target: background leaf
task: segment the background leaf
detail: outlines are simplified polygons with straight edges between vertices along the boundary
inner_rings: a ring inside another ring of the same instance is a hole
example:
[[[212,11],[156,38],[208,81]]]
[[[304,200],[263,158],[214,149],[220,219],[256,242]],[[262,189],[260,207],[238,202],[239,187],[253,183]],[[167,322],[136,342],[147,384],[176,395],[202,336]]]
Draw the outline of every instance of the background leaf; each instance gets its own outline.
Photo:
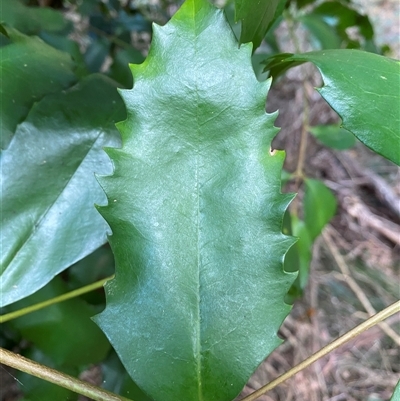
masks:
[[[16,330],[27,340],[33,343],[57,365],[70,368],[100,362],[111,348],[105,336],[89,317],[95,312],[90,305],[78,298],[74,298],[53,305],[10,321],[6,323]],[[37,303],[51,299],[67,292],[67,286],[57,277],[43,288],[31,296],[20,301],[7,308],[7,312],[12,312]]]
[[[297,20],[303,24],[308,30],[319,45],[317,48],[322,49],[329,49],[340,48],[342,42],[340,38],[335,31],[330,25],[326,23],[322,17],[316,14],[312,13],[298,17]]]
[[[267,68],[271,70],[272,75],[283,70],[308,61],[312,62],[319,68],[325,85],[318,91],[342,119],[344,128],[351,132],[368,147],[400,166],[400,73],[400,62],[389,58],[357,50],[341,49],[339,50],[328,50],[292,55],[286,54],[278,55],[270,59]],[[279,70],[274,69],[275,65]]]
[[[10,26],[26,34],[30,35],[37,34],[44,30],[55,32],[64,30],[70,27],[70,23],[64,19],[62,13],[51,8],[45,7],[28,7],[19,0],[1,0],[0,15],[0,22],[5,22]]]
[[[304,218],[306,226],[310,236],[311,242],[313,242],[321,232],[324,227],[335,214],[337,206],[337,200],[330,190],[321,181],[313,179],[305,179],[304,182],[305,186],[304,203]]]
[[[321,125],[309,127],[309,132],[315,136],[322,144],[331,148],[339,150],[343,150],[348,149],[352,147],[356,144],[356,139],[354,135],[350,132],[340,127],[340,125],[334,124],[332,125]]]
[[[295,281],[289,290],[286,298],[286,302],[293,304],[295,300],[301,297],[306,286],[307,285],[312,257],[312,249],[313,243],[305,223],[296,216],[291,216],[291,233],[298,238],[296,243],[291,247],[285,257],[285,271],[297,271],[298,273]]]
[[[31,294],[42,287],[56,275],[106,242],[107,225],[93,207],[93,203],[105,203],[105,197],[94,176],[94,172],[105,174],[112,172],[110,162],[102,150],[103,145],[118,146],[120,137],[114,126],[115,120],[124,116],[123,105],[114,85],[108,78],[100,76],[90,76],[68,91],[57,95],[49,95],[33,107],[28,117],[19,127],[9,148],[3,152],[1,160],[1,199],[2,207],[0,240],[2,244],[0,275],[2,286],[1,305],[7,305]]]
[[[69,55],[61,52],[47,45],[38,38],[30,38],[10,28],[6,28],[12,43],[0,48],[0,124],[2,128],[0,134],[0,148],[7,148],[18,124],[25,118],[33,104],[41,99],[44,95],[57,92],[70,86],[75,83],[77,79],[73,72],[74,65]]]
[[[78,398],[78,394],[64,388],[23,372],[15,371],[16,378],[20,386],[20,389],[24,395],[24,397],[18,401],[53,401],[57,400],[62,401],[76,401]],[[38,349],[35,347],[30,347],[31,349],[23,353],[24,356],[48,367],[61,369],[65,373],[76,377],[79,373],[78,369],[74,368],[62,367],[54,363],[55,362]]]
[[[275,116],[265,114],[265,99],[270,82],[258,83],[251,65],[251,45],[239,46],[222,12],[203,0],[188,0],[165,27],[155,27],[152,45],[147,61],[132,68],[135,88],[121,92],[128,110],[128,119],[119,125],[123,139],[123,148],[107,150],[115,166],[114,175],[100,180],[108,198],[108,206],[99,209],[114,232],[109,239],[116,259],[116,277],[106,285],[107,309],[94,319],[107,335],[133,380],[154,400],[230,400],[238,394],[256,367],[280,342],[276,333],[290,307],[283,302],[294,277],[282,269],[283,257],[293,240],[281,233],[284,212],[292,196],[280,194],[280,176],[284,156],[282,152],[270,153],[270,144],[277,131],[273,124]]]
[[[261,0],[256,2],[252,0],[235,0],[235,22],[242,21],[242,28],[241,32],[240,43],[253,42],[255,50],[259,45],[266,34],[269,28],[277,17],[281,15],[287,0]]]

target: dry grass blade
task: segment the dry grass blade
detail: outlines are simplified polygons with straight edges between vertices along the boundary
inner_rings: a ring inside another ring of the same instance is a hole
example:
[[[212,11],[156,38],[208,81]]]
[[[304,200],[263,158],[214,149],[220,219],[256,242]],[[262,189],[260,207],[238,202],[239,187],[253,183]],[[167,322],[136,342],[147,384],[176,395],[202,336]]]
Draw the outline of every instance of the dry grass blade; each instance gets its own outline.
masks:
[[[369,316],[373,316],[376,312],[362,289],[352,277],[349,269],[344,259],[338,250],[331,237],[329,227],[322,233],[325,242],[335,261],[340,269],[346,280],[346,282],[353,291],[369,315]],[[400,347],[400,336],[385,322],[380,322],[379,327]]]
[[[396,313],[400,312],[400,301],[397,302],[387,307],[383,310],[348,332],[312,355],[304,361],[294,367],[287,372],[263,387],[244,398],[240,401],[253,401],[255,400],[268,391],[271,390],[291,377],[298,373],[335,349],[346,343],[360,334],[370,328]]]

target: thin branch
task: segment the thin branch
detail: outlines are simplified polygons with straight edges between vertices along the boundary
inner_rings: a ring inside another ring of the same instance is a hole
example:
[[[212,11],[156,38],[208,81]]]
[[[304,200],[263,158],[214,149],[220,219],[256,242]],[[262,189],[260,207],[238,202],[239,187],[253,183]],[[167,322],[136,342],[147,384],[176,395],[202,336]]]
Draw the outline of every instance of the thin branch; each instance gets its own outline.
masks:
[[[240,401],[253,401],[270,390],[277,386],[309,366],[335,349],[349,341],[358,335],[394,314],[400,312],[400,301],[397,302],[387,307],[383,310],[348,332],[323,348],[319,351],[312,355],[304,361],[294,367],[287,372],[263,387],[244,398]]]
[[[28,314],[46,307],[81,295],[90,292],[99,288],[103,287],[105,283],[110,280],[115,276],[111,276],[106,278],[78,289],[72,291],[57,297],[36,304],[19,310],[2,315],[0,315],[0,324],[5,322],[22,316]]]
[[[110,392],[101,388],[75,378],[58,371],[45,366],[7,350],[0,348],[0,363],[16,369],[42,379],[54,384],[90,398],[91,399],[97,401],[133,401],[126,398]]]

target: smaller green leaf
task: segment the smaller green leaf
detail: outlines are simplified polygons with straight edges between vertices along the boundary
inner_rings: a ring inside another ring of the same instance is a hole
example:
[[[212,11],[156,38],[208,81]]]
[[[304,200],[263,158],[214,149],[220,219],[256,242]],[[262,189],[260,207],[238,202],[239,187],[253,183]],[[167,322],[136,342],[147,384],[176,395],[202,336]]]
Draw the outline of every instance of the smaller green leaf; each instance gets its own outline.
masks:
[[[2,128],[0,134],[0,148],[6,148],[10,141],[18,124],[25,118],[33,104],[41,99],[44,95],[57,92],[70,86],[78,80],[73,71],[75,65],[68,54],[61,52],[46,44],[37,37],[32,38],[24,35],[11,28],[7,27],[7,32],[12,42],[1,48],[0,67],[0,124]]]
[[[262,0],[256,2],[252,0],[235,0],[235,5],[236,9],[235,14],[235,22],[242,21],[242,28],[240,42],[241,43],[253,42],[254,46],[253,50],[258,47],[270,27],[273,23],[281,14],[286,4],[287,0]]]
[[[7,37],[8,39],[9,37],[9,36],[6,30],[3,25],[4,24],[0,24],[0,33]]]
[[[319,91],[322,96],[339,115],[342,119],[344,128],[351,132],[362,142],[371,149],[400,166],[400,62],[389,58],[358,50],[342,49],[319,51],[301,54],[283,54],[272,57],[266,61],[266,67],[273,76],[282,72],[289,68],[307,61],[313,62],[319,69],[325,84]]]
[[[264,71],[265,72],[269,71],[269,76],[272,76],[274,79],[286,72],[289,69],[295,67],[304,63],[304,61],[294,61],[290,58],[294,55],[291,53],[281,53],[279,54],[275,54],[265,59],[262,64],[265,64]]]
[[[337,1],[326,1],[315,8],[312,13],[316,16],[318,15],[325,19],[331,21],[334,26],[335,24],[338,34],[344,39],[349,39],[346,30],[348,28],[357,26],[361,35],[365,37],[365,39],[373,39],[373,28],[369,19],[368,16],[363,15],[349,5],[347,5]]]
[[[299,254],[298,250],[297,243],[294,243],[289,249],[284,258],[284,271],[289,272],[298,272],[300,268],[300,263]],[[297,278],[290,288],[285,298],[285,302],[288,304],[293,304],[295,300],[301,296],[301,291],[298,284],[298,276]],[[292,217],[289,211],[286,209],[284,216],[283,222],[282,231],[285,235],[293,236],[292,225]]]
[[[37,34],[44,30],[55,32],[67,29],[70,25],[70,23],[64,19],[63,14],[51,8],[45,7],[29,7],[18,0],[1,0],[0,15],[0,21],[7,23],[10,26],[26,34],[31,35]]]
[[[323,20],[320,16],[313,14],[307,14],[300,17],[296,19],[306,27],[313,37],[318,43],[318,48],[323,49],[332,49],[341,47],[341,40],[336,33],[334,29]]]
[[[84,56],[85,61],[89,71],[94,73],[99,72],[105,60],[108,55],[110,50],[111,44],[109,40],[105,38],[99,38],[92,42],[88,48]]]
[[[350,132],[346,130],[339,125],[321,125],[309,127],[309,132],[315,136],[321,143],[328,147],[339,150],[343,150],[348,149],[354,146],[356,142],[355,136]]]
[[[285,271],[292,271],[293,268],[297,268],[298,275],[295,281],[289,290],[285,299],[288,303],[293,304],[295,300],[301,297],[308,282],[309,273],[312,256],[312,249],[313,241],[312,241],[308,230],[304,222],[295,216],[291,216],[291,233],[298,238],[297,242],[291,247],[285,257]]]
[[[133,80],[131,71],[128,64],[139,64],[144,61],[144,57],[137,49],[132,48],[130,49],[124,49],[117,51],[114,57],[113,62],[110,68],[109,76],[121,84],[126,88],[132,88],[133,84]]]
[[[78,297],[51,306],[10,321],[8,325],[20,332],[25,339],[32,342],[58,365],[73,367],[100,362],[105,356],[111,346],[102,332],[90,318],[94,312],[92,308]],[[57,277],[35,294],[7,307],[9,313],[37,303],[54,298],[67,292],[67,288],[60,278]]]
[[[394,392],[390,401],[400,401],[400,380],[399,380],[394,390]]]
[[[311,237],[308,229],[304,221],[301,220],[294,216],[292,216],[292,232],[294,236],[298,238],[298,240],[295,245],[299,256],[299,273],[297,278],[294,284],[294,286],[298,285],[301,291],[302,292],[307,284],[311,262],[312,256],[312,249],[313,241]]]
[[[64,93],[46,96],[43,100],[35,104],[25,121],[20,125],[9,147],[2,154],[0,165],[2,188],[0,199],[2,206],[0,238],[2,249],[0,257],[0,274],[2,286],[0,305],[7,305],[35,292],[55,276],[105,243],[108,227],[92,205],[104,203],[105,197],[93,174],[108,174],[112,166],[102,148],[106,146],[119,146],[120,140],[114,121],[124,117],[124,108],[113,81],[102,75],[91,75]]]
[[[304,179],[305,186],[304,203],[304,220],[312,242],[318,237],[324,227],[335,214],[337,206],[337,201],[330,189],[325,186],[321,181],[313,179]]]

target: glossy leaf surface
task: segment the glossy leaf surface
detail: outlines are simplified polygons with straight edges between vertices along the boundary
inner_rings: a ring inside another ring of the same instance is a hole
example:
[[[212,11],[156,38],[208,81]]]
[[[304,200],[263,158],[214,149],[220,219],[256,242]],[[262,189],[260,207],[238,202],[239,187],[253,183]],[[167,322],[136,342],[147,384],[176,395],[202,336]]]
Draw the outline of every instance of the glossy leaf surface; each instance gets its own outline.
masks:
[[[344,128],[351,132],[362,142],[371,149],[397,164],[400,165],[400,62],[389,58],[357,50],[340,49],[342,50],[328,50],[299,54],[283,54],[272,57],[266,68],[271,69],[272,75],[299,64],[309,61],[314,63],[320,71],[325,85],[318,91],[342,119]]]
[[[242,21],[242,27],[240,41],[242,43],[253,42],[255,49],[259,46],[262,40],[275,19],[280,15],[287,0],[263,0],[259,1],[249,0],[235,0],[235,21]]]
[[[335,214],[337,206],[337,201],[330,189],[326,187],[324,183],[318,180],[312,179],[305,179],[304,182],[305,186],[304,203],[304,216],[305,224],[309,233],[311,242],[313,242],[321,232],[325,226]],[[299,231],[295,230],[297,234],[300,235]]]
[[[106,241],[107,225],[93,207],[93,203],[105,203],[105,197],[94,176],[95,172],[105,174],[112,172],[110,162],[102,150],[103,146],[114,146],[119,144],[119,135],[114,126],[115,120],[123,117],[123,105],[114,85],[105,77],[91,76],[69,91],[55,95],[49,95],[33,107],[27,119],[20,125],[9,147],[3,152],[1,160],[1,199],[2,209],[0,239],[2,246],[0,269],[1,291],[0,304],[7,305],[31,294],[42,287],[58,273],[92,252]],[[21,154],[24,158],[21,164]]]
[[[8,27],[7,31],[12,43],[0,48],[0,123],[1,127],[0,136],[0,148],[7,147],[15,131],[17,124],[23,121],[33,104],[41,99],[44,95],[57,92],[72,85],[77,79],[73,72],[74,65],[70,56],[47,45],[41,39],[28,37]]]
[[[239,46],[222,12],[203,0],[188,0],[165,27],[155,27],[152,45],[147,61],[138,66],[132,66],[134,89],[120,91],[128,109],[128,119],[119,125],[123,140],[123,148],[107,150],[115,167],[114,175],[100,180],[108,198],[108,206],[99,208],[112,230],[110,241],[116,260],[116,277],[106,284],[107,309],[94,319],[105,332],[133,380],[154,400],[170,401],[231,400],[237,395],[258,365],[280,342],[276,334],[290,307],[283,302],[294,276],[283,272],[283,257],[293,240],[281,233],[283,214],[292,196],[280,194],[280,175],[284,156],[282,152],[270,153],[270,143],[278,130],[272,126],[275,116],[265,114],[265,101],[269,82],[258,83],[251,65],[251,45]]]

